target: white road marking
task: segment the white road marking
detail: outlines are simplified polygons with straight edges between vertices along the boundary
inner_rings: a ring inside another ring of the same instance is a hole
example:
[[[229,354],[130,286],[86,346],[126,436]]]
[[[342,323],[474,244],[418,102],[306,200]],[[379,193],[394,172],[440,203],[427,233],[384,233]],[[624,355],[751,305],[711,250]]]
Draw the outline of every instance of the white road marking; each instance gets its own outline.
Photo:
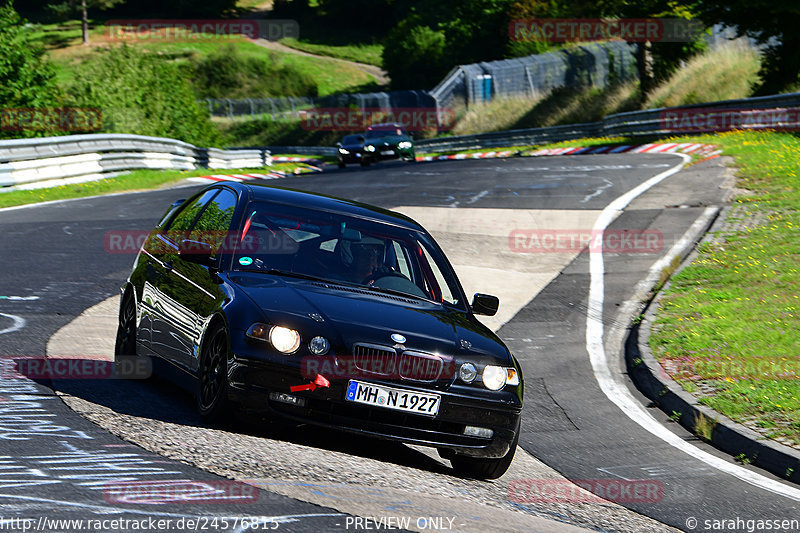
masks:
[[[38,300],[40,296],[0,296],[0,300],[17,301],[31,301]]]
[[[26,323],[25,319],[21,317],[15,315],[0,313],[0,315],[10,319],[13,321],[13,325],[7,328],[0,331],[0,335],[14,332],[22,329],[25,327]]]
[[[607,189],[613,187],[613,182],[607,178],[603,178],[605,185],[598,187],[594,192],[590,194],[585,196],[581,201],[581,203],[586,203],[595,197],[600,195]]]
[[[773,493],[781,495],[800,502],[800,489],[788,486],[715,456],[696,447],[670,431],[649,414],[643,406],[633,397],[624,384],[610,369],[604,345],[604,327],[602,323],[604,295],[604,263],[602,249],[590,252],[590,286],[586,325],[586,346],[595,376],[602,391],[628,417],[644,429],[668,444],[694,458],[750,484]],[[603,232],[617,215],[638,196],[670,176],[680,171],[691,158],[684,154],[675,154],[683,159],[682,163],[649,179],[616,199],[604,209],[594,225],[593,231]]]

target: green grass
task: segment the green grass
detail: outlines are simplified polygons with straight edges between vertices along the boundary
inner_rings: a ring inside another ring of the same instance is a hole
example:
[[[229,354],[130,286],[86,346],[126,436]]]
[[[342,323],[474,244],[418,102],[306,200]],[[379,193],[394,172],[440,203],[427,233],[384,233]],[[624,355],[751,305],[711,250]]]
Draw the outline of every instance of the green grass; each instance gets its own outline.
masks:
[[[284,38],[278,42],[292,48],[317,55],[325,56],[368,64],[376,66],[382,66],[382,59],[383,45],[379,44],[359,44],[337,45],[326,44],[291,38]]]
[[[668,80],[655,89],[649,96],[647,102],[647,108],[670,107],[748,97],[752,95],[753,89],[759,82],[758,72],[760,68],[760,60],[758,52],[754,49],[740,43],[732,43],[710,49],[706,52],[691,59]]]
[[[266,59],[275,62],[277,67],[291,68],[315,81],[320,96],[342,92],[352,92],[372,89],[377,86],[375,78],[353,66],[324,57],[310,57],[272,51],[241,37],[235,37],[217,40],[164,42],[152,40],[135,41],[125,40],[130,44],[134,44],[152,52],[163,55],[166,61],[186,62],[193,57],[206,57],[228,43],[235,46],[240,56]],[[90,60],[98,48],[117,45],[119,41],[109,39],[103,21],[93,21],[90,27],[90,46],[82,46],[80,24],[77,20],[64,23],[35,25],[35,41],[48,50],[48,57],[55,68],[59,84],[65,85],[74,78],[75,66],[80,61]]]
[[[737,197],[729,218],[742,226],[702,247],[696,260],[672,278],[672,284],[663,296],[649,344],[658,359],[676,364],[675,379],[694,388],[703,385],[702,402],[737,421],[753,423],[769,430],[770,437],[782,436],[800,444],[800,321],[800,193],[797,186],[800,164],[796,156],[800,148],[800,140],[796,135],[770,132],[734,132],[690,139],[695,142],[709,142],[720,145],[726,154],[734,156],[740,169],[738,186],[748,191]]]
[[[32,190],[20,190],[5,192],[0,192],[0,208],[42,202],[116,193],[155,189],[169,187],[189,177],[213,174],[234,174],[258,172],[264,172],[264,168],[252,169],[202,169],[190,171],[181,171],[139,170],[115,177],[96,181]],[[292,172],[297,168],[304,168],[306,165],[295,163],[277,163],[268,169]]]
[[[484,104],[472,105],[468,111],[460,113],[452,132],[455,136],[496,131],[553,126],[557,125],[598,121],[608,114],[637,110],[638,89],[635,84],[622,84],[605,89],[593,88],[578,90],[566,88],[555,90],[543,97],[521,97],[499,98]]]

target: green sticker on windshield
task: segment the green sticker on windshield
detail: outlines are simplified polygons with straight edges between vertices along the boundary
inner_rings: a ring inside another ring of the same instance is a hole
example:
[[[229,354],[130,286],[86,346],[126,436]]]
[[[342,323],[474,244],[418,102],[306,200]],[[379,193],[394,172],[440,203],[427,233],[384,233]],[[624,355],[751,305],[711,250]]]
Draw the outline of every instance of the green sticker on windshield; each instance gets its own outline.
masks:
[[[239,264],[243,266],[247,266],[252,264],[253,263],[253,259],[252,258],[247,256],[242,256],[244,257],[239,258]]]

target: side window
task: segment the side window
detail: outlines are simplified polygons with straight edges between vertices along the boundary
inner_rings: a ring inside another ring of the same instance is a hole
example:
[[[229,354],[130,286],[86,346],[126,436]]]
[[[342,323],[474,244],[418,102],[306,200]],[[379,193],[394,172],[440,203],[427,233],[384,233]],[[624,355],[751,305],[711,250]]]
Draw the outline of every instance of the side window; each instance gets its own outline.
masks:
[[[196,217],[209,201],[220,189],[211,189],[199,197],[192,201],[182,209],[174,219],[166,230],[171,239],[176,242],[181,239],[181,234],[189,230]]]
[[[208,204],[194,225],[191,232],[191,238],[198,241],[205,242],[211,245],[213,253],[217,253],[228,235],[237,202],[236,194],[224,188]]]
[[[435,279],[435,283],[441,292],[441,297],[444,302],[451,303],[457,303],[456,299],[443,275],[437,266],[430,253],[424,245],[422,249],[424,252],[424,260],[426,261],[429,268]],[[426,283],[430,283],[431,280],[426,280]]]

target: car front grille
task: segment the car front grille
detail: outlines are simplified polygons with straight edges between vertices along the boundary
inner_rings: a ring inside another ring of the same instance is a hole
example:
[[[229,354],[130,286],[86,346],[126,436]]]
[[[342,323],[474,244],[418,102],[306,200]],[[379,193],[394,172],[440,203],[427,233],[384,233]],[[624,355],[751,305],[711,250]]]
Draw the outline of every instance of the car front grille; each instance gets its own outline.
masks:
[[[394,349],[372,345],[362,344],[356,344],[353,349],[354,361],[356,367],[360,370],[369,374],[374,374],[378,376],[389,376],[396,375],[397,367],[397,353]]]

